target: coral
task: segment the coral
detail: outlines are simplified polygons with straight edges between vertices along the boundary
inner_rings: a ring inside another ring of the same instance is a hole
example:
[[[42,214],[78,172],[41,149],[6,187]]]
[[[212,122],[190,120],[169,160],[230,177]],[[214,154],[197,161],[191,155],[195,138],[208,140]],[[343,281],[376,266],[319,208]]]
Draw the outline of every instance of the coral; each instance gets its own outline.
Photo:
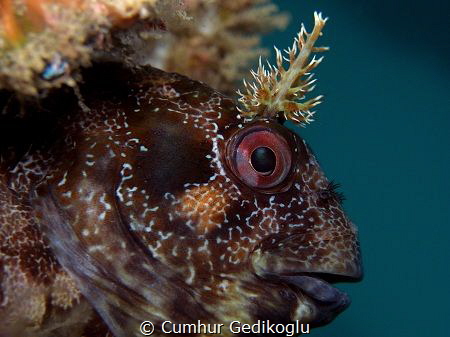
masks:
[[[237,81],[246,76],[249,64],[266,51],[258,47],[261,33],[268,32],[274,29],[281,29],[285,27],[288,19],[286,15],[277,13],[278,8],[267,0],[237,0],[233,1],[207,0],[189,0],[185,2],[187,12],[191,19],[187,27],[172,30],[170,38],[157,41],[153,52],[149,56],[148,63],[155,65],[167,71],[177,72],[198,80],[203,81],[215,88],[227,94],[234,94]]]
[[[277,8],[267,0],[242,0],[230,1],[208,0],[188,0],[182,1],[158,0],[0,0],[0,89],[10,89],[22,95],[37,95],[46,89],[59,87],[64,84],[74,86],[79,79],[77,69],[89,65],[100,58],[111,57],[119,58],[133,65],[151,64],[164,70],[177,72],[205,82],[227,93],[233,93],[236,81],[243,77],[245,67],[263,51],[257,47],[261,33],[286,26],[287,16],[277,13]]]
[[[78,66],[88,66],[94,51],[108,49],[108,35],[111,28],[126,27],[130,21],[141,19],[149,20],[156,17],[166,17],[166,13],[158,13],[156,0],[124,0],[120,1],[98,0],[24,0],[20,1],[0,0],[0,88],[12,89],[23,95],[37,95],[40,89],[44,89],[58,87],[62,84],[75,85],[76,79],[73,75]],[[178,5],[175,1],[173,7]]]
[[[243,107],[241,111],[244,116],[251,117],[259,116],[269,118],[277,117],[281,113],[285,119],[289,119],[303,126],[313,121],[312,117],[315,113],[311,109],[320,103],[323,95],[301,102],[309,92],[313,90],[315,80],[311,71],[322,61],[323,57],[316,59],[315,55],[310,61],[310,53],[326,51],[328,47],[315,47],[314,44],[321,34],[327,18],[323,19],[321,13],[314,12],[315,25],[311,33],[307,33],[303,25],[296,37],[292,47],[285,50],[286,57],[275,46],[276,56],[276,66],[268,65],[268,70],[264,67],[260,58],[259,66],[256,72],[252,70],[251,74],[256,81],[251,84],[244,80],[245,94],[238,90],[239,100]],[[288,61],[289,65],[286,70],[283,65],[284,61]]]

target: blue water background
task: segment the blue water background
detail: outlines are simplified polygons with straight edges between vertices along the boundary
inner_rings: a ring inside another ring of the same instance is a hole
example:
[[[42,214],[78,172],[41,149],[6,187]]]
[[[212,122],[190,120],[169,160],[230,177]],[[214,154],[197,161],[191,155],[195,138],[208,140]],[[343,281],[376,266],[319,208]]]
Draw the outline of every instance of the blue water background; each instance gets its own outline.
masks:
[[[286,30],[269,35],[263,40],[265,47],[289,47],[301,21],[311,30],[313,10],[319,10],[329,17],[321,43],[331,47],[317,73],[319,81],[315,93],[325,95],[324,103],[318,107],[317,121],[298,132],[310,143],[328,177],[339,182],[346,197],[345,207],[350,217],[359,227],[364,263],[365,277],[362,283],[339,286],[350,293],[353,300],[351,307],[328,326],[311,331],[311,336],[318,337],[425,336],[450,337],[450,175],[450,2],[438,1],[276,1],[280,8],[290,13],[292,22]]]

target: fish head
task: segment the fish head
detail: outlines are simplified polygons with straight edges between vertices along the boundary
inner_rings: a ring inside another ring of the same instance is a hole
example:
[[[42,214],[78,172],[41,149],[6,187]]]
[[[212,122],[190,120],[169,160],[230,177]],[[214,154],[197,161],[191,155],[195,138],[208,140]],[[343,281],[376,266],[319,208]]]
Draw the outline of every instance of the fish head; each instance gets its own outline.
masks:
[[[356,228],[345,214],[334,185],[326,178],[313,154],[303,139],[276,120],[244,118],[236,107],[235,102],[203,84],[178,75],[147,68],[105,81],[84,92],[85,103],[90,109],[80,121],[70,125],[73,143],[70,151],[62,151],[57,167],[38,190],[35,204],[47,235],[58,259],[77,281],[83,293],[112,328],[117,329],[120,321],[131,315],[158,321],[166,319],[190,321],[200,319],[216,323],[237,320],[245,324],[261,319],[283,322],[299,321],[324,325],[349,305],[349,297],[329,284],[329,280],[361,278],[361,264]]]

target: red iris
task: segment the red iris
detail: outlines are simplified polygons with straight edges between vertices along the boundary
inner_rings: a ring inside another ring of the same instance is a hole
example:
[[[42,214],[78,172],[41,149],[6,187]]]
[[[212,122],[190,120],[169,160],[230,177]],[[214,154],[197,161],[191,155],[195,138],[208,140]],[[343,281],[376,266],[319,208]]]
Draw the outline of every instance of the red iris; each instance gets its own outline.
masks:
[[[291,169],[292,157],[290,144],[283,135],[274,128],[267,125],[261,124],[248,127],[238,132],[231,140],[228,145],[227,152],[229,165],[235,175],[250,187],[262,189],[267,189],[275,187],[280,184],[285,180]]]

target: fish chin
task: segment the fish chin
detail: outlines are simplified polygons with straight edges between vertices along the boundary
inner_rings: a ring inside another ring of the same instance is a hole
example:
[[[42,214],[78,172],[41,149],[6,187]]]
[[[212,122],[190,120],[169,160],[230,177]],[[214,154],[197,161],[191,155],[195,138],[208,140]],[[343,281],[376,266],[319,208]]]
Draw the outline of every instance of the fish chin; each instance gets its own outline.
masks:
[[[321,326],[329,323],[350,305],[350,299],[348,295],[335,287],[317,275],[302,274],[293,275],[265,275],[262,289],[264,290],[257,302],[260,315],[254,316],[258,319],[269,319],[272,321],[276,321],[288,323],[297,321],[304,324],[309,324],[313,327]],[[262,277],[257,277],[260,281]],[[265,311],[260,309],[265,307]]]
[[[334,287],[329,283],[317,277],[302,275],[281,275],[277,277],[279,281],[284,282],[293,288],[299,298],[299,302],[292,315],[293,320],[297,320],[303,323],[308,323],[314,326],[320,326],[328,323],[349,306],[351,301],[348,295],[340,290]]]

